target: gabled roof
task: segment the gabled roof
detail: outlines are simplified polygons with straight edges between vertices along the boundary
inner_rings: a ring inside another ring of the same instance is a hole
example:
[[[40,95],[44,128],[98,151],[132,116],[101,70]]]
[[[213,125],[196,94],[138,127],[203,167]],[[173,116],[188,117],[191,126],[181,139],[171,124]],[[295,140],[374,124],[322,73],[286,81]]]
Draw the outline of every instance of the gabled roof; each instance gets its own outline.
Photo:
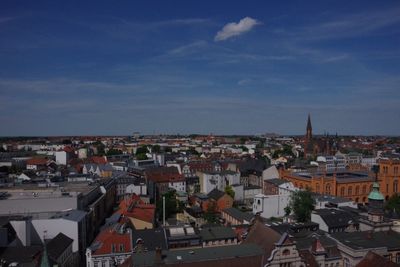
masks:
[[[133,245],[135,249],[135,246],[137,251],[140,246],[138,246],[141,242],[141,244],[143,251],[155,251],[157,247],[161,248],[162,249],[167,249],[167,244],[165,231],[162,227],[158,229],[150,229],[136,230],[132,233]]]
[[[239,210],[233,207],[222,210],[226,213],[237,220],[242,222],[246,221],[250,222],[254,215],[250,213],[246,213]]]
[[[275,244],[281,239],[281,234],[277,232],[271,228],[265,225],[264,224],[264,223],[257,219],[255,219],[254,224],[250,227],[246,238],[243,242],[243,244],[250,244],[252,243],[257,245],[261,247],[264,251],[266,256],[270,256],[271,252],[275,248]]]
[[[142,201],[140,197],[134,194],[133,194],[131,198],[129,199],[125,199],[120,202],[118,213],[119,213],[127,217],[132,218],[138,219],[147,222],[152,223],[154,222],[155,214],[155,209],[156,209],[155,205],[150,204],[146,204]]]
[[[382,256],[371,251],[369,251],[366,255],[356,266],[357,267],[373,267],[377,266],[382,267],[399,267],[400,265],[393,262]]]
[[[92,252],[92,255],[100,255],[109,254],[113,253],[113,244],[115,249],[114,253],[118,254],[119,253],[125,253],[132,252],[132,248],[131,233],[130,231],[122,231],[119,224],[109,227],[105,229],[99,233],[95,240],[89,248]]]
[[[156,183],[177,182],[181,181],[185,181],[185,179],[183,175],[179,173],[178,169],[175,167],[159,167],[155,168],[145,169],[145,175],[147,179],[152,181]]]
[[[27,165],[47,165],[47,164],[49,160],[47,158],[37,157],[35,158],[31,158],[27,160]]]
[[[215,188],[207,194],[208,197],[215,200],[218,200],[226,194],[226,193],[219,190]]]
[[[47,252],[49,257],[55,260],[57,260],[68,247],[72,244],[73,240],[62,233],[59,233],[59,234],[49,241],[46,246],[47,248]]]
[[[357,218],[348,212],[340,210],[334,209],[320,209],[313,212],[316,214],[318,214],[327,225],[329,227],[346,227],[350,225],[351,224],[358,223]]]
[[[203,241],[210,241],[226,239],[236,238],[236,234],[233,229],[229,227],[220,226],[216,226],[214,227],[207,227],[200,230],[199,234],[201,237]]]

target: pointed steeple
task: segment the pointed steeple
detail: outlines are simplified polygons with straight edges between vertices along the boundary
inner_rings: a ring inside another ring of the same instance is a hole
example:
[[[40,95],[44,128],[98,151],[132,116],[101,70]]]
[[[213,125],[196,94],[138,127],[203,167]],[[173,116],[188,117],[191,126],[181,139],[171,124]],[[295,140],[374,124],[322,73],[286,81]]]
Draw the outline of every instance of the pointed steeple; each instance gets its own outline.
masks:
[[[308,118],[306,132],[306,138],[307,140],[311,140],[312,138],[312,128],[310,114],[308,114]]]
[[[40,267],[48,267],[50,266],[48,257],[46,241],[45,242],[46,232],[48,231],[44,231],[43,240],[44,250],[41,258]]]

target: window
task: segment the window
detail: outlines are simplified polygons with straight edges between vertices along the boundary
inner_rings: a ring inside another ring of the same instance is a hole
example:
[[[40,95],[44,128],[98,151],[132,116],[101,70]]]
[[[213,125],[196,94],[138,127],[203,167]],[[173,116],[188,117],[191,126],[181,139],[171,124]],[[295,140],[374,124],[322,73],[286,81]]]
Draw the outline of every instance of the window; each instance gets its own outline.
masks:
[[[393,192],[396,193],[398,192],[398,182],[396,179],[393,183]]]
[[[331,191],[331,187],[330,184],[327,184],[325,189],[325,193],[329,195],[330,195]]]
[[[291,254],[290,253],[289,249],[284,249],[286,250],[283,250],[282,254],[283,256],[287,256]]]
[[[318,192],[319,194],[320,188],[320,187],[318,183],[316,185],[316,192]]]
[[[116,244],[112,244],[112,253],[115,253],[116,251]]]
[[[124,250],[124,245],[122,244],[120,244],[119,247],[120,252],[123,252]]]
[[[352,194],[352,186],[348,187],[348,196],[351,196]]]
[[[356,186],[355,189],[355,195],[359,195],[359,186]]]
[[[363,185],[362,189],[362,193],[365,194],[366,194],[366,185]]]
[[[400,253],[397,253],[396,256],[396,263],[400,263]]]
[[[343,196],[345,195],[345,187],[341,187],[340,191],[340,195]]]

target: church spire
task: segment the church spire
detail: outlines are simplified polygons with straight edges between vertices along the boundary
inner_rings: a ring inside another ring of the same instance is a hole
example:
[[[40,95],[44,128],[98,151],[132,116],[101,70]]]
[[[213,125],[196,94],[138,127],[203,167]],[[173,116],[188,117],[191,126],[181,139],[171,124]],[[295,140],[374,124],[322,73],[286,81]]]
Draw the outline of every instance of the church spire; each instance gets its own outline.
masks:
[[[312,128],[310,114],[308,114],[307,128],[306,131],[306,138],[307,140],[311,140],[312,138]]]

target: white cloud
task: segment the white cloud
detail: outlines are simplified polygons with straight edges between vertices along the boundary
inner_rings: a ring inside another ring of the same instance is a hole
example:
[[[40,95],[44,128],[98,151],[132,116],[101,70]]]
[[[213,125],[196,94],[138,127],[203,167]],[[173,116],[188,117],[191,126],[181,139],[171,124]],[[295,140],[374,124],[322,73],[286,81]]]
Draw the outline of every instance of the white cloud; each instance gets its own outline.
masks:
[[[228,39],[232,37],[237,36],[249,31],[255,26],[262,23],[254,19],[249,17],[244,17],[246,18],[241,19],[238,23],[232,22],[225,25],[216,35],[214,39],[216,41],[222,41]]]

